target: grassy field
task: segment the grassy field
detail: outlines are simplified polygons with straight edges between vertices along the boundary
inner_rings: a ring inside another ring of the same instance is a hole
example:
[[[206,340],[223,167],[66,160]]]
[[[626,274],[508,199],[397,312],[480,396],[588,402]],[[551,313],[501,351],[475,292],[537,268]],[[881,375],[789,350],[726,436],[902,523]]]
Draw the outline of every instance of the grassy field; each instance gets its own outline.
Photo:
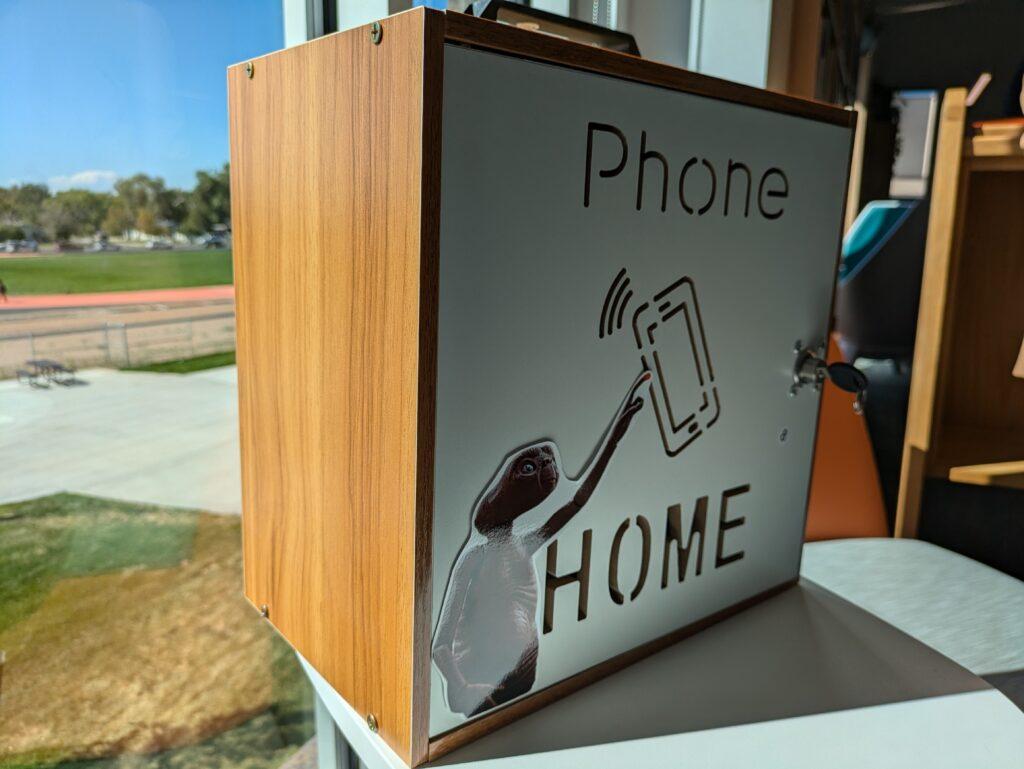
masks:
[[[60,493],[36,500],[0,506],[0,648],[6,651],[0,700],[0,769],[272,769],[312,736],[311,694],[293,653],[242,598],[239,518]]]
[[[0,277],[6,284],[10,295],[67,294],[216,285],[226,285],[232,282],[231,252],[226,250],[72,253],[55,255],[0,259]]]
[[[174,360],[135,367],[128,367],[121,369],[127,371],[144,371],[149,372],[182,374],[233,365],[235,364],[235,351],[217,353],[191,358]]]

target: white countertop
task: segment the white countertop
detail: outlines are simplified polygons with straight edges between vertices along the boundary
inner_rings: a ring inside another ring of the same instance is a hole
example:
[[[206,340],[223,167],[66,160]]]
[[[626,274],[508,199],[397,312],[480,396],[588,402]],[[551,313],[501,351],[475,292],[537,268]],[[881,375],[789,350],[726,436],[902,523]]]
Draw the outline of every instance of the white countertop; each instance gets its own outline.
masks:
[[[805,578],[799,585],[486,736],[429,765],[493,769],[633,766],[642,769],[694,767],[881,767],[896,766],[1020,768],[1024,759],[1024,714],[999,692],[959,665],[883,621]],[[405,765],[309,665],[303,663],[325,707],[368,769]]]

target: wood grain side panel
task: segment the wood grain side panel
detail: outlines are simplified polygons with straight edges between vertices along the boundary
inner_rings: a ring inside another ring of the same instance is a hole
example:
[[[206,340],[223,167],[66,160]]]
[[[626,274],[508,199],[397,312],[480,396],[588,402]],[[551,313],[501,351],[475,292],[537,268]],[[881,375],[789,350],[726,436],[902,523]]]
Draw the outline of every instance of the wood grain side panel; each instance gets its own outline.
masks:
[[[381,737],[406,761],[412,761],[412,711],[417,482],[421,275],[419,270],[422,229],[424,12],[416,11],[385,19],[382,45],[372,44],[368,26],[327,37],[256,60],[251,80],[241,64],[228,70],[238,329],[245,592],[254,605],[267,604],[271,622],[356,710],[377,716]]]
[[[613,76],[644,83],[847,127],[852,127],[856,116],[852,112],[826,103],[799,98],[701,74],[622,53],[607,50],[458,13],[447,13],[445,20],[445,36],[448,41],[512,54],[517,56]]]
[[[947,334],[947,293],[951,283],[951,271],[955,262],[954,245],[962,173],[961,164],[966,106],[966,89],[959,88],[946,91],[941,107],[923,271],[921,296],[916,335],[907,420],[903,452],[904,456],[895,524],[895,537],[916,537],[918,512],[923,478],[916,475],[924,472],[925,461],[908,461],[912,453],[919,452],[926,455],[931,445],[944,335]]]

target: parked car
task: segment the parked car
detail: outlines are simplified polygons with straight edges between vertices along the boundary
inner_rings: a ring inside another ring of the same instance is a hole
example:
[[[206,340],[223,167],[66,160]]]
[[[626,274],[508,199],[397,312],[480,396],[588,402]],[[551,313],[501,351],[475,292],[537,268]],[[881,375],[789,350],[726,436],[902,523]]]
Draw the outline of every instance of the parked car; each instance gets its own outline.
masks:
[[[218,233],[209,233],[199,239],[198,244],[208,249],[219,248],[225,248],[228,244],[227,238],[225,235]]]
[[[6,240],[0,247],[0,251],[8,253],[25,252],[38,252],[39,247],[37,241],[31,239],[17,240]]]
[[[80,252],[84,250],[84,248],[81,244],[70,241],[58,241],[56,245],[56,250],[59,252]]]
[[[107,252],[120,251],[121,247],[108,241],[95,241],[86,248],[85,251],[90,252]]]
[[[173,248],[173,243],[167,239],[154,238],[147,242],[145,248],[148,250],[168,250]]]

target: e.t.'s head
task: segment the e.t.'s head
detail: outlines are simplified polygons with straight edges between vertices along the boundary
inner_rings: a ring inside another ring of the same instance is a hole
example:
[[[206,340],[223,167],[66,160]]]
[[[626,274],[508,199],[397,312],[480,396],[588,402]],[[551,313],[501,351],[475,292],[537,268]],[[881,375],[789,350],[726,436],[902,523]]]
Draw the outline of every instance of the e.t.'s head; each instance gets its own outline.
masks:
[[[528,447],[516,453],[506,464],[501,476],[491,490],[479,503],[474,518],[474,524],[481,533],[486,534],[511,525],[516,518],[543,502],[556,487],[559,479],[559,468],[553,448],[549,442]]]

